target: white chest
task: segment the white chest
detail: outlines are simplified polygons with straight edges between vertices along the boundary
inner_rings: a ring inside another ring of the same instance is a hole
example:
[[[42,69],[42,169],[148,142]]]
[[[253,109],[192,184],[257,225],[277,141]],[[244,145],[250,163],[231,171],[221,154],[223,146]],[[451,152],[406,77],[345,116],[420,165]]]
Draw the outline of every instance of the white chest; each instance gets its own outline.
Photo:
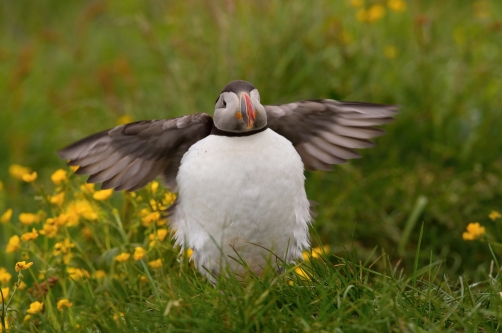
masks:
[[[220,271],[221,266],[229,265],[237,271],[240,265],[228,256],[238,257],[236,253],[256,272],[260,272],[270,256],[270,251],[283,260],[290,261],[301,256],[302,248],[308,247],[308,224],[310,220],[309,205],[304,188],[303,164],[300,157],[290,142],[283,137],[269,129],[249,137],[228,137],[211,135],[192,146],[182,159],[177,178],[179,189],[179,202],[171,220],[172,225],[176,229],[175,236],[177,243],[194,250],[194,261],[201,271],[205,273],[205,268],[215,273]]]

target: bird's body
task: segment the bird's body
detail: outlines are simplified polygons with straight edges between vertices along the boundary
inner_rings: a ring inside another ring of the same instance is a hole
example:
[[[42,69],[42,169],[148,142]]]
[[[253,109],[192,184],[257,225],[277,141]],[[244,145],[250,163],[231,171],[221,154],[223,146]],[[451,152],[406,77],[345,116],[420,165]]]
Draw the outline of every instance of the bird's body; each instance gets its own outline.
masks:
[[[214,118],[204,112],[171,119],[139,121],[123,125],[89,136],[59,151],[59,157],[69,160],[69,165],[78,166],[77,174],[90,174],[88,183],[102,182],[102,188],[136,191],[158,176],[162,176],[170,190],[179,193],[176,203],[168,210],[170,223],[177,243],[184,250],[190,247],[194,252],[193,259],[200,272],[209,276],[212,281],[227,266],[238,275],[243,274],[246,266],[259,275],[270,261],[277,270],[282,262],[290,262],[301,257],[301,250],[309,248],[308,227],[311,220],[309,206],[304,187],[304,170],[330,170],[331,166],[360,156],[354,149],[368,148],[374,145],[369,139],[382,135],[383,131],[374,126],[390,123],[397,112],[396,106],[329,100],[311,100],[279,105],[261,105],[259,91],[248,82],[237,80],[226,85],[216,101]]]
[[[201,270],[214,274],[220,272],[220,265],[230,265],[233,271],[242,273],[242,265],[235,258],[241,257],[255,273],[260,273],[268,261],[278,264],[300,258],[302,249],[308,248],[308,225],[310,221],[309,205],[304,188],[303,162],[290,141],[269,129],[253,135],[240,137],[230,137],[215,135],[210,135],[194,144],[183,157],[177,177],[180,201],[174,207],[170,220],[176,232],[175,237],[179,245],[193,249],[195,261]]]

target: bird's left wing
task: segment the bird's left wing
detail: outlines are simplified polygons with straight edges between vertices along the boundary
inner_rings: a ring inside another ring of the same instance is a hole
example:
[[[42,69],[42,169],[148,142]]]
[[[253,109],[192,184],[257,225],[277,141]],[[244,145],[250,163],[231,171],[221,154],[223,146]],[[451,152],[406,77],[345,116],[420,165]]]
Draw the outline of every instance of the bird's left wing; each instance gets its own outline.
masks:
[[[172,119],[140,121],[119,126],[87,137],[57,152],[59,157],[68,161],[69,166],[79,166],[76,174],[90,174],[89,183],[103,182],[101,189],[129,190],[133,191],[141,188],[161,174],[170,190],[177,191],[176,177],[181,159],[190,146],[209,135],[213,124],[212,117],[204,112]]]
[[[343,163],[349,159],[358,158],[361,156],[353,149],[368,148],[375,145],[369,139],[385,134],[385,132],[375,127],[393,121],[392,116],[398,113],[398,107],[394,105],[382,105],[369,103],[351,102],[341,102],[328,99],[324,100],[302,101],[293,103],[277,105],[264,105],[267,115],[268,127],[292,142],[301,157],[306,169],[313,170],[330,170],[330,165]]]

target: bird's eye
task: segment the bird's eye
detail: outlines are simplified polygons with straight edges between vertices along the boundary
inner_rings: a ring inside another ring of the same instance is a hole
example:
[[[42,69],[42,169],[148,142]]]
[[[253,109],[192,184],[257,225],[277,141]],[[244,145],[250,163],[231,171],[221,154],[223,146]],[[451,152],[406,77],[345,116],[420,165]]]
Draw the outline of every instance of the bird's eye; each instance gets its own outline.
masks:
[[[224,99],[223,100],[222,102],[223,108],[226,108],[226,104],[227,105]]]

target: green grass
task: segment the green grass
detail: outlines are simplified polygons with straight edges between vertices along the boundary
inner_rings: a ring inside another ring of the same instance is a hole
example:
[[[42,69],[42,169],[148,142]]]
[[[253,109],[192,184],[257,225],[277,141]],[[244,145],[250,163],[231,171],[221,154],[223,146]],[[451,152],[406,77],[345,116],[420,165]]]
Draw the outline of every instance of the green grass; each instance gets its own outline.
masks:
[[[311,281],[290,274],[253,279],[245,286],[224,278],[215,289],[185,264],[178,263],[172,246],[161,253],[169,265],[164,273],[151,275],[159,297],[150,286],[139,290],[136,272],[122,285],[109,281],[68,282],[75,299],[72,316],[39,317],[38,331],[61,331],[60,324],[68,331],[78,322],[88,332],[118,330],[112,314],[121,311],[126,315],[119,325],[138,331],[289,331],[498,331],[502,306],[500,269],[501,248],[494,245],[491,251],[486,242],[502,242],[502,222],[487,219],[490,210],[502,210],[502,152],[500,105],[502,89],[502,3],[495,1],[458,1],[453,4],[434,1],[408,1],[406,12],[392,12],[383,1],[366,1],[366,8],[378,3],[385,5],[385,17],[374,23],[360,23],[349,1],[201,1],[169,2],[156,0],[76,2],[16,0],[0,2],[0,178],[6,188],[0,192],[0,214],[10,207],[14,212],[11,224],[0,224],[0,266],[11,270],[23,254],[5,254],[5,244],[11,235],[28,230],[17,222],[18,214],[44,208],[32,187],[9,177],[8,166],[17,162],[39,172],[38,184],[51,192],[50,174],[63,165],[53,152],[65,145],[91,133],[115,126],[120,115],[130,115],[134,120],[171,117],[194,112],[212,112],[218,92],[229,81],[239,78],[250,81],[260,90],[262,101],[269,104],[316,98],[328,98],[400,104],[402,108],[396,122],[386,127],[387,135],[377,140],[377,147],[362,152],[363,158],[335,168],[333,172],[307,173],[307,196],[320,204],[313,229],[314,243],[331,244],[331,254],[324,260],[313,260]],[[460,237],[467,224],[476,220],[487,228],[485,241],[466,242]],[[110,259],[91,263],[107,270],[114,265]],[[29,304],[17,300],[21,317]],[[394,48],[396,57],[385,56],[387,49]],[[62,297],[64,289],[57,289],[52,297]],[[36,271],[49,269],[39,262]],[[119,209],[120,199],[111,203]],[[36,331],[26,325],[19,329]]]

